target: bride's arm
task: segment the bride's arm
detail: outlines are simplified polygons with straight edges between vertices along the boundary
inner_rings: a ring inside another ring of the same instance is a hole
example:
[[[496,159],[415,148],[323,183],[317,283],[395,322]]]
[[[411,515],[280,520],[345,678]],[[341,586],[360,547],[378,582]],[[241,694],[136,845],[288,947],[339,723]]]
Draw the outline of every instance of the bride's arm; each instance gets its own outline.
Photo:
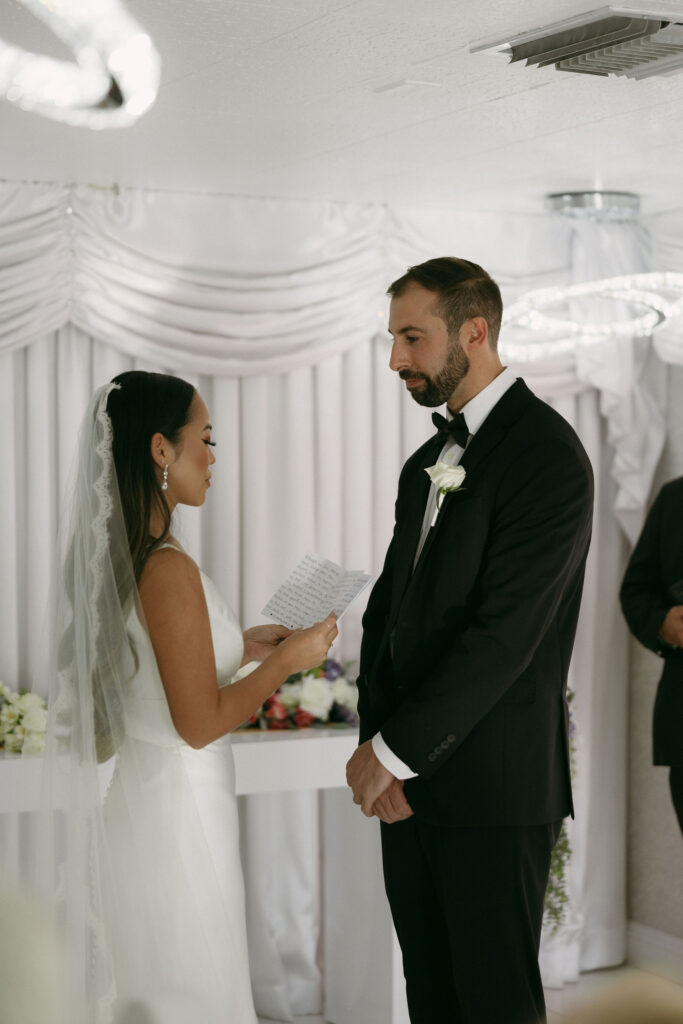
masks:
[[[322,662],[337,632],[334,616],[307,630],[300,630],[281,642],[264,662],[245,678],[225,687],[218,688],[209,617],[199,571],[188,555],[166,547],[152,555],[145,566],[139,585],[140,597],[149,633],[174,724],[180,736],[192,747],[200,748],[231,731],[247,720],[291,673],[314,667]]]

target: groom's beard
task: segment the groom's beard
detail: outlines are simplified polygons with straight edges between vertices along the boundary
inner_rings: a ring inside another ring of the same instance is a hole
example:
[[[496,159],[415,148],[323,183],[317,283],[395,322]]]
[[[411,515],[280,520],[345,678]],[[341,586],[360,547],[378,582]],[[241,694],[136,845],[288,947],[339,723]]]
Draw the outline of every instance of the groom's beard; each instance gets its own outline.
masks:
[[[431,407],[436,407],[446,403],[469,370],[469,360],[457,337],[453,343],[449,342],[445,364],[441,371],[433,377],[414,371],[403,370],[399,372],[400,379],[418,379],[424,382],[423,386],[410,392],[415,401],[424,406]]]

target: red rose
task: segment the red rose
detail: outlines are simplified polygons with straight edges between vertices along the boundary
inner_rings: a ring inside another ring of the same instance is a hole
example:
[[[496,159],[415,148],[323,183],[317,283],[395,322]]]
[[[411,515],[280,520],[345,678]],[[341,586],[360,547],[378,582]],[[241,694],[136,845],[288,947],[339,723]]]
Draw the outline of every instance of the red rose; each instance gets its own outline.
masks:
[[[315,716],[299,708],[294,716],[294,720],[297,726],[300,728],[310,727],[315,720]]]
[[[267,718],[278,720],[286,719],[287,713],[279,696],[275,694],[266,701],[264,705],[266,709],[265,714]]]

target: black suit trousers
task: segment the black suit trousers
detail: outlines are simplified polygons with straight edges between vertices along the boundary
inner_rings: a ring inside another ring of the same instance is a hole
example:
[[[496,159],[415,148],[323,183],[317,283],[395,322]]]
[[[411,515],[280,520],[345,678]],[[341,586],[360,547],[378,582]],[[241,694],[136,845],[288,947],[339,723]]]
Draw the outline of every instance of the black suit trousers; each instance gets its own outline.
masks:
[[[498,827],[444,827],[421,822],[414,816],[405,821],[381,826],[384,879],[402,954],[411,1024],[534,1024],[545,1019],[544,997],[537,959],[551,852],[560,832],[561,821],[546,825]]]

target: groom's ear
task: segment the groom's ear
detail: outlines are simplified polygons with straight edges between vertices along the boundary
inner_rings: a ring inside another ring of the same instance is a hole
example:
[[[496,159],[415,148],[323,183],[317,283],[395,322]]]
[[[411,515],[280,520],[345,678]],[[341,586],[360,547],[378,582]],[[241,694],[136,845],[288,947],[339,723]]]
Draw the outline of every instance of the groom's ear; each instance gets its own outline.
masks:
[[[460,341],[464,351],[469,352],[483,346],[487,346],[489,333],[489,328],[487,320],[482,316],[477,316],[467,319],[460,328]]]

